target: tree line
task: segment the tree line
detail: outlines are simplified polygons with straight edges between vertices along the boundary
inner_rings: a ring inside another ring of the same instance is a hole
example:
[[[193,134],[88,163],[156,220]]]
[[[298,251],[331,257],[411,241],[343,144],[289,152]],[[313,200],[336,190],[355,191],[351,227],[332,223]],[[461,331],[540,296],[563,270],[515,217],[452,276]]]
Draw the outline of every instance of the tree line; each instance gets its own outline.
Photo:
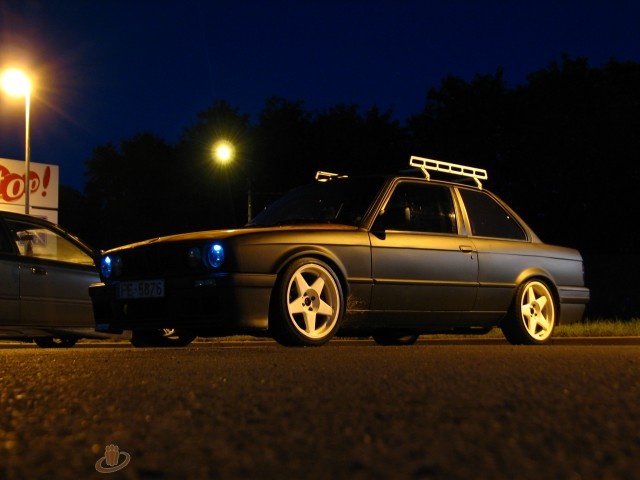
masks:
[[[611,60],[601,67],[591,67],[587,59],[565,56],[530,74],[522,85],[507,87],[502,70],[467,81],[452,75],[445,76],[438,87],[427,90],[422,108],[402,122],[393,118],[393,111],[374,107],[362,112],[357,104],[339,104],[322,111],[306,111],[303,100],[268,98],[255,120],[223,100],[216,100],[185,128],[175,145],[146,131],[119,142],[97,146],[86,163],[84,191],[60,187],[60,223],[101,249],[160,235],[205,229],[238,227],[246,223],[249,190],[254,214],[282,193],[299,184],[312,181],[317,170],[345,173],[392,173],[406,169],[411,154],[488,169],[489,179],[483,185],[507,201],[545,242],[580,248],[596,291],[596,302],[624,317],[640,312],[636,291],[639,282],[625,272],[640,263],[635,253],[640,245],[640,235],[633,226],[639,209],[634,189],[640,187],[638,156],[640,149],[640,63]],[[212,159],[212,144],[221,138],[233,143],[236,151],[233,161],[224,165]],[[607,278],[613,270],[624,278],[617,281]],[[626,268],[612,269],[616,261]],[[611,282],[620,287],[611,294]]]

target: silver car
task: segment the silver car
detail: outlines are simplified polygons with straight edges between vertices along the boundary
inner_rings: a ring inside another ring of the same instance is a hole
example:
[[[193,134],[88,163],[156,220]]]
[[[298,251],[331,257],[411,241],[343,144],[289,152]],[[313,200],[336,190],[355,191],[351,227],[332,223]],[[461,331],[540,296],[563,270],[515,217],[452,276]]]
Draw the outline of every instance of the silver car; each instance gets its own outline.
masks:
[[[63,228],[40,218],[16,213],[0,211],[0,339],[15,339],[36,343],[39,347],[60,348],[72,347],[81,337],[95,337],[93,313],[88,290],[89,284],[99,281],[96,259],[99,253]]]

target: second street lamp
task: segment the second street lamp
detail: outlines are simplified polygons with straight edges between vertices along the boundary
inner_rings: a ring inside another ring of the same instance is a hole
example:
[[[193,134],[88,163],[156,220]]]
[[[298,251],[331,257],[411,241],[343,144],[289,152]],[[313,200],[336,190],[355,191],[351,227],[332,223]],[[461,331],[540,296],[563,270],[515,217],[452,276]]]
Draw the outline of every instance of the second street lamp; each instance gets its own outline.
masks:
[[[222,164],[225,164],[234,160],[235,156],[235,146],[226,140],[220,140],[213,145],[212,150],[212,154],[215,161]],[[252,204],[251,185],[250,174],[247,177],[247,222],[250,222],[252,218]]]
[[[28,77],[22,71],[15,69],[9,69],[4,72],[2,76],[2,87],[9,95],[16,96],[25,96],[25,177],[24,181],[25,197],[25,213],[30,214],[30,136],[29,132],[31,83]]]
[[[218,162],[222,163],[226,163],[232,161],[234,157],[235,151],[232,144],[226,141],[222,140],[217,142],[213,145],[212,152],[214,159]]]

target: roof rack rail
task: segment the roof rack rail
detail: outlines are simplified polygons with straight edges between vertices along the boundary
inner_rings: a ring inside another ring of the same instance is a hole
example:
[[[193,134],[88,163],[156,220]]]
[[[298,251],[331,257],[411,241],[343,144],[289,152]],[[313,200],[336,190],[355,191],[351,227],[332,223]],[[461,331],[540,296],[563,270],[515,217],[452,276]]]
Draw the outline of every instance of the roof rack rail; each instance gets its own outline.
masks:
[[[334,178],[345,178],[348,176],[346,175],[342,175],[335,173],[323,171],[317,171],[314,179],[320,182],[326,182]]]
[[[469,177],[474,179],[479,189],[483,189],[480,180],[486,180],[488,177],[487,171],[483,169],[456,164],[425,158],[415,156],[411,156],[409,164],[420,169],[428,181],[430,177],[428,170],[460,175],[465,177]]]

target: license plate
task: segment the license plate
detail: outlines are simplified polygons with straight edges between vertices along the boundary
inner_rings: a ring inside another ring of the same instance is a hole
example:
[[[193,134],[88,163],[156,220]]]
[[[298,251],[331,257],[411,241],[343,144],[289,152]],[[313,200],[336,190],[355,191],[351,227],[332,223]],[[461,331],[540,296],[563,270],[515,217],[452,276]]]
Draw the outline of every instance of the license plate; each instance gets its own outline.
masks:
[[[123,282],[119,284],[119,298],[131,299],[150,298],[159,298],[164,297],[164,280],[148,280],[146,281],[141,281]]]

